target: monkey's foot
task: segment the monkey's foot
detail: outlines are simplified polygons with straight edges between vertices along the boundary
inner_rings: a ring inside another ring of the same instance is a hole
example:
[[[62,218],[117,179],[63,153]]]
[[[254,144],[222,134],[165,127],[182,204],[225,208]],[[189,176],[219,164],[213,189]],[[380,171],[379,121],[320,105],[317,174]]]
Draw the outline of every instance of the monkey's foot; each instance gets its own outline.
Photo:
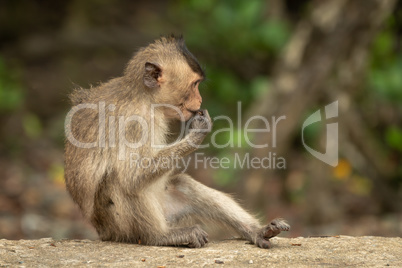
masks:
[[[261,248],[271,248],[271,244],[269,240],[271,238],[276,236],[282,231],[288,231],[290,230],[290,226],[282,219],[274,219],[267,225],[262,228],[257,232],[256,245]]]
[[[199,226],[197,225],[193,227],[189,235],[190,240],[188,244],[188,247],[193,248],[199,248],[205,246],[208,242],[208,234]]]

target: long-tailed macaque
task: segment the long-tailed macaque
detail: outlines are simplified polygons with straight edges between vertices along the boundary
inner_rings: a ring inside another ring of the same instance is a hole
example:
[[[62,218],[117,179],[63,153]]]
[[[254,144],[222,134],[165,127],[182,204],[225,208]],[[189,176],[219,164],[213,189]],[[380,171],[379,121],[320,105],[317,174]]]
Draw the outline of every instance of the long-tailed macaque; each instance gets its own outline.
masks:
[[[204,246],[208,241],[208,235],[198,224],[214,224],[234,230],[243,238],[263,248],[270,248],[269,238],[289,229],[289,224],[277,218],[264,227],[252,216],[238,205],[232,198],[225,194],[201,184],[188,175],[178,172],[169,161],[163,165],[155,165],[161,162],[181,158],[193,152],[211,129],[212,123],[207,111],[200,109],[202,100],[198,87],[205,76],[197,60],[187,49],[181,37],[168,36],[160,38],[136,53],[128,64],[122,77],[115,78],[96,87],[74,90],[70,97],[74,107],[69,113],[66,120],[65,175],[67,189],[87,219],[93,224],[102,240],[138,243],[148,245],[171,246],[185,245],[196,248]],[[180,140],[168,145],[169,123],[174,120],[189,121],[189,132]],[[133,154],[141,158],[142,165],[132,165]]]

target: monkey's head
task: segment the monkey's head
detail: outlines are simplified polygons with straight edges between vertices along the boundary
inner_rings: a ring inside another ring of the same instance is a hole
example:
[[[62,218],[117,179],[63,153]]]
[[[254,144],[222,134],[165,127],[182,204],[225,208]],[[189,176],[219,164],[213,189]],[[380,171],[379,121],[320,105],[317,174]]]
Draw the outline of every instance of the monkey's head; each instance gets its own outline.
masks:
[[[188,120],[200,109],[202,101],[198,86],[204,80],[205,75],[197,60],[187,48],[182,37],[169,36],[160,38],[138,52],[130,63],[126,71],[126,75],[130,75],[130,69],[134,71],[142,70],[142,77],[138,76],[144,86],[144,91],[151,93],[153,103],[162,104],[161,108],[167,118],[171,119]],[[135,65],[135,69],[131,68],[130,65]]]

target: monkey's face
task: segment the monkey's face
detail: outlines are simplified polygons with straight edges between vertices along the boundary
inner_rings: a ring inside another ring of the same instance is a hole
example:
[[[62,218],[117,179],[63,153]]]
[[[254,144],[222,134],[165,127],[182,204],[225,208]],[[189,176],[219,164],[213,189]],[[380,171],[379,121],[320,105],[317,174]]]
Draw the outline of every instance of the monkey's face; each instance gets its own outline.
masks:
[[[201,107],[202,102],[202,98],[199,91],[199,84],[204,79],[194,73],[190,77],[189,75],[187,81],[180,83],[177,81],[171,81],[167,87],[162,87],[161,92],[164,96],[165,103],[169,104],[175,107],[165,107],[168,108],[164,110],[165,116],[171,119],[177,119],[182,121],[186,121],[190,119]]]
[[[202,98],[199,91],[199,85],[204,79],[203,74],[200,74],[193,71],[186,62],[181,62],[181,64],[176,64],[170,68],[163,67],[157,64],[151,63],[146,63],[146,74],[144,77],[144,82],[146,86],[154,88],[154,98],[157,103],[162,105],[160,107],[168,119],[177,119],[183,121],[187,121],[201,108]]]
[[[185,121],[189,120],[201,107],[202,102],[202,98],[199,91],[199,86],[204,78],[197,74],[193,72],[188,75],[184,82],[185,83],[177,84],[178,91],[180,95],[177,99],[175,103],[180,110],[183,115],[176,119],[183,120],[183,116]],[[169,116],[171,115],[166,115]]]

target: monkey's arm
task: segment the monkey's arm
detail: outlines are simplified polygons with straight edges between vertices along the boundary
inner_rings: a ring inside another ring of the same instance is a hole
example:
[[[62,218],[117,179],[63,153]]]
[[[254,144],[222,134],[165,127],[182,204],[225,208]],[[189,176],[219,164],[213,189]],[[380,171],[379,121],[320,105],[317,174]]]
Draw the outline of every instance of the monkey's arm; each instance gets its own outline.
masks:
[[[183,157],[195,151],[202,142],[207,134],[212,130],[212,121],[207,111],[205,110],[200,110],[196,116],[192,120],[190,127],[190,132],[179,142],[164,148],[156,152],[155,156],[152,159],[153,167],[149,169],[149,168],[142,171],[142,178],[139,183],[143,185],[148,184],[177,167],[177,161]]]

